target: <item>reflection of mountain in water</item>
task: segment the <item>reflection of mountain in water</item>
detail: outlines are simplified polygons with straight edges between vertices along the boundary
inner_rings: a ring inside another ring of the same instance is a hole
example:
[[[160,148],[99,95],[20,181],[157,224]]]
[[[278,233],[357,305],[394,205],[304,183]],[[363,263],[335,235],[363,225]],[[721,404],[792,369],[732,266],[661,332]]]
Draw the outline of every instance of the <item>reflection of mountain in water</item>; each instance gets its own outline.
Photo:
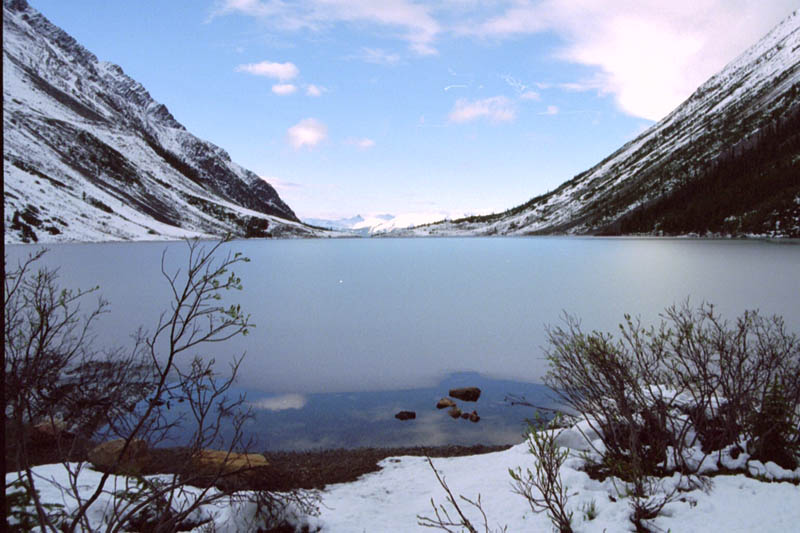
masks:
[[[322,448],[347,448],[461,444],[459,445],[520,443],[527,419],[533,417],[533,409],[510,405],[504,399],[509,395],[524,396],[533,403],[545,407],[556,404],[551,392],[544,385],[490,379],[471,372],[452,374],[435,387],[395,391],[267,396],[250,391],[247,402],[262,407],[255,409],[255,417],[247,426],[248,433],[259,440],[255,448],[271,450],[302,450]],[[479,423],[451,419],[445,410],[436,410],[435,403],[447,395],[449,388],[476,386],[483,391],[476,403],[459,402],[468,413],[475,409],[482,419]],[[400,410],[416,411],[417,419],[403,422],[393,417]]]

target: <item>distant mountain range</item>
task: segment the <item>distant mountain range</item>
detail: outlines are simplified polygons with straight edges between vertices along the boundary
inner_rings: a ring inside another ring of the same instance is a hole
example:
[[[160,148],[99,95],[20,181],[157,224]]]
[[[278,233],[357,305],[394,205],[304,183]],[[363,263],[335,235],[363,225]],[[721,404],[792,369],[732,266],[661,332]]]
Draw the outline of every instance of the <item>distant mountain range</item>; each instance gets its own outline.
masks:
[[[164,105],[154,101],[143,86],[126,75],[119,66],[100,61],[65,32],[55,26],[23,0],[3,0],[3,106],[5,242],[175,239],[188,236],[218,236],[229,232],[237,236],[318,236],[326,233],[303,225],[270,185],[254,173],[236,164],[224,150],[191,134],[171,114]]]
[[[440,213],[423,212],[425,213],[404,213],[399,215],[385,214],[372,215],[365,218],[360,215],[348,218],[334,219],[306,218],[302,220],[306,223],[318,227],[347,232],[354,235],[367,236],[387,234],[400,230],[442,220],[444,215]]]
[[[407,236],[582,234],[605,235],[634,234],[713,234],[800,237],[800,14],[798,10],[704,84],[672,113],[592,168],[574,177],[554,190],[499,214],[462,218],[399,232]]]

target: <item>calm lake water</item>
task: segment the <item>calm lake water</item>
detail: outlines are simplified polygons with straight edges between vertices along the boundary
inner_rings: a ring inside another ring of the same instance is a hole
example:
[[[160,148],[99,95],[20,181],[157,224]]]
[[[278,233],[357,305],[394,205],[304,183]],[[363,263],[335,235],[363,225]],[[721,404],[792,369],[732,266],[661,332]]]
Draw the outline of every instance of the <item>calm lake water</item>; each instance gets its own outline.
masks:
[[[246,352],[239,384],[251,391],[250,398],[272,399],[299,412],[312,406],[314,395],[425,389],[428,396],[452,374],[469,370],[489,380],[538,383],[546,370],[542,355],[547,324],[558,324],[563,311],[579,316],[585,329],[614,330],[626,312],[653,323],[665,307],[689,300],[693,304],[713,302],[722,315],[732,320],[747,308],[784,316],[788,329],[800,333],[800,244],[758,241],[667,239],[537,237],[529,238],[291,240],[234,241],[227,246],[252,260],[234,269],[243,279],[244,291],[234,296],[258,326],[249,335],[207,350],[223,366],[231,355]],[[160,256],[166,248],[169,268],[184,266],[186,243],[108,243],[52,245],[43,262],[58,267],[65,287],[99,286],[113,309],[97,323],[98,343],[109,346],[125,343],[139,324],[149,328],[168,303],[167,286],[160,273]],[[29,252],[31,247],[8,246],[5,253],[12,263]]]

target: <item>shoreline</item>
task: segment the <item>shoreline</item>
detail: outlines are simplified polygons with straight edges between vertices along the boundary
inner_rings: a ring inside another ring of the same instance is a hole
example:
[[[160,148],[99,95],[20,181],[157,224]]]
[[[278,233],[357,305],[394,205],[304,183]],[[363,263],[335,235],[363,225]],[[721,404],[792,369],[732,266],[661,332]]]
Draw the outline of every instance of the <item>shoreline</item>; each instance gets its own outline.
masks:
[[[233,489],[266,490],[282,492],[297,489],[322,489],[331,484],[353,482],[363,475],[380,470],[379,462],[389,457],[414,456],[441,458],[479,455],[507,450],[516,443],[500,445],[489,445],[485,444],[463,445],[409,446],[344,448],[279,451],[260,451],[253,449],[248,453],[262,453],[269,465],[257,467],[241,478],[221,481],[221,485],[234,485],[227,487]],[[31,466],[80,461],[88,461],[88,451],[93,447],[94,443],[78,439],[62,448],[55,442],[31,440]],[[177,447],[156,448],[150,450],[150,465],[142,472],[146,475],[178,473],[175,466],[186,464],[185,448]],[[15,472],[14,449],[6,448],[6,474]],[[72,451],[67,457],[63,456],[63,449]]]
[[[308,451],[268,452],[262,453],[270,464],[259,471],[258,479],[254,479],[260,489],[283,491],[294,489],[321,489],[330,484],[351,482],[366,474],[380,470],[379,462],[389,457],[414,456],[441,458],[479,455],[507,450],[516,444],[498,445],[448,445],[378,448],[332,449]]]
[[[781,235],[751,234],[705,234],[693,233],[677,235],[660,235],[647,233],[611,235],[554,233],[550,234],[502,234],[484,235],[464,233],[445,234],[447,233],[414,235],[385,233],[379,233],[374,235],[364,236],[347,234],[326,236],[284,236],[248,238],[236,237],[229,242],[255,241],[340,240],[400,239],[474,239],[487,238],[491,239],[514,238],[562,238],[629,239],[684,240],[712,241],[717,240],[759,241],[792,244],[800,244],[800,237]],[[104,244],[162,243],[166,244],[183,242],[196,239],[201,242],[217,242],[225,236],[205,236],[197,237],[154,239],[119,239],[97,240],[43,240],[35,242],[5,241],[5,246],[35,246],[46,247],[51,245]]]

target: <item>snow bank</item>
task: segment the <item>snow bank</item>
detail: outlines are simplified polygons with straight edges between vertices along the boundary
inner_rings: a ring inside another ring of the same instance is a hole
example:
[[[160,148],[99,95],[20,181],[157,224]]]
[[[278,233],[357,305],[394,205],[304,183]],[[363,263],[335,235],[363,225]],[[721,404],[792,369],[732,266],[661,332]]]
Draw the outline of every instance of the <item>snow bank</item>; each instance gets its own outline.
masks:
[[[297,521],[329,532],[392,531],[428,531],[418,524],[417,516],[432,516],[431,500],[445,505],[446,495],[424,457],[404,456],[384,459],[380,464],[381,470],[364,476],[355,482],[331,485],[323,491],[319,516]],[[678,501],[668,504],[652,525],[659,530],[688,533],[713,530],[735,532],[765,531],[780,532],[796,531],[800,518],[800,486],[787,481],[769,483],[740,474],[714,476],[708,492],[696,489],[681,493]],[[551,531],[552,526],[545,513],[533,514],[525,499],[512,493],[508,469],[533,469],[535,459],[528,451],[526,442],[505,451],[475,456],[433,459],[434,465],[454,493],[476,501],[479,496],[491,530],[507,526],[509,531]],[[587,439],[595,436],[585,421],[561,432],[557,437],[559,444],[573,448],[560,472],[570,496],[568,506],[573,513],[573,527],[577,533],[634,531],[629,519],[631,509],[629,499],[624,496],[624,484],[617,479],[593,480],[581,470]],[[256,509],[243,492],[233,501],[223,500],[198,510],[197,517],[211,520],[218,532],[252,531]],[[717,469],[717,459],[726,467],[747,467],[750,473],[768,479],[800,479],[800,468],[790,472],[772,463],[762,464],[741,453],[735,459],[725,450],[704,460],[710,472]],[[57,487],[68,482],[63,464],[36,467],[37,485],[44,501],[64,505],[67,510],[74,508],[75,501]],[[101,525],[112,501],[110,494],[105,494],[93,507],[90,516],[94,524]],[[79,480],[80,492],[85,495],[97,484],[100,474],[83,467]],[[481,530],[483,524],[479,511],[464,502],[460,502],[469,519]],[[123,489],[128,481],[122,477],[112,477],[108,485],[111,490]],[[665,491],[683,480],[676,474],[659,482]],[[16,472],[6,475],[7,484],[15,479]],[[591,520],[587,511],[592,506],[597,515]]]

